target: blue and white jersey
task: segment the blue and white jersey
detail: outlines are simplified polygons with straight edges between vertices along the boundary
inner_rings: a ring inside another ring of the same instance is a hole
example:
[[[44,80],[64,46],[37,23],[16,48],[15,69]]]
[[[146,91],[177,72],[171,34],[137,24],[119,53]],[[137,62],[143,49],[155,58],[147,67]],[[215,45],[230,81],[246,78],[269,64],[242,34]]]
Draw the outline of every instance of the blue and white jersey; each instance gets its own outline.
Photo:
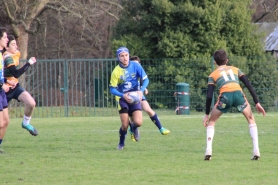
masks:
[[[140,86],[140,82],[138,80],[139,78],[144,80],[148,77],[147,76],[144,70],[141,65],[135,62],[131,61],[130,61],[128,66],[126,67],[124,67],[120,64],[115,67],[111,75],[110,83],[110,87],[116,87],[119,92],[124,93],[134,91],[138,91],[138,87]]]

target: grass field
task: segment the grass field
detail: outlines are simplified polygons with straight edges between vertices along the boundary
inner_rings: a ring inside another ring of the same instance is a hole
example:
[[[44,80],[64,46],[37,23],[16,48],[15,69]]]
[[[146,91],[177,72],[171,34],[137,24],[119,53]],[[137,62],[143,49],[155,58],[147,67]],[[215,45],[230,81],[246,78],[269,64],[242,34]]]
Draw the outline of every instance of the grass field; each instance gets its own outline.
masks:
[[[212,161],[203,161],[206,142],[206,131],[202,124],[203,115],[169,116],[159,116],[165,128],[171,129],[171,134],[167,136],[162,136],[152,122],[145,115],[143,125],[140,129],[142,139],[138,142],[132,142],[128,133],[125,149],[121,151],[116,150],[118,142],[118,130],[120,126],[119,117],[99,117],[55,118],[32,119],[32,123],[39,130],[39,136],[34,137],[20,127],[21,119],[12,119],[5,138],[2,144],[5,154],[0,154],[0,184],[19,185],[45,184],[50,185],[80,185],[106,185],[111,184],[120,185],[186,185],[235,185],[240,184],[244,185],[255,184],[274,185],[278,184],[278,150],[277,143],[278,137],[277,114],[268,113],[266,118],[256,114],[256,118],[259,131],[259,141],[261,152],[261,161],[251,161],[252,149],[252,144],[247,123],[241,114],[227,114],[218,121],[215,132]]]

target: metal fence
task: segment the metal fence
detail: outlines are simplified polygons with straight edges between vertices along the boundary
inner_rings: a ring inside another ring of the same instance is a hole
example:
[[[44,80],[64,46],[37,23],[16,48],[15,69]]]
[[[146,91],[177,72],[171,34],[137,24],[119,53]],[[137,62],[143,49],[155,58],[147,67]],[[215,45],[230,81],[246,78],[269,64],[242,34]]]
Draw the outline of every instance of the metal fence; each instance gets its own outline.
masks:
[[[36,109],[34,110],[33,117],[64,117],[87,116],[111,116],[118,115],[115,99],[109,92],[109,84],[111,72],[118,63],[115,59],[62,59],[58,60],[38,60],[37,63],[28,69],[25,74],[20,77],[20,84],[32,95],[36,102]],[[207,84],[207,77],[214,67],[210,57],[202,59],[187,60],[183,59],[152,59],[142,60],[142,65],[147,73],[150,80],[150,83],[148,87],[149,93],[146,97],[152,108],[160,114],[176,114],[177,100],[174,94],[176,90],[176,83],[183,82],[190,84],[190,110],[192,114],[200,112],[204,112],[205,102],[205,97],[206,89],[202,89],[198,88],[199,84]],[[12,100],[9,106],[10,117],[22,117],[24,106],[22,103]],[[198,70],[192,70],[192,65],[197,66]],[[204,60],[208,62],[198,62]],[[21,61],[23,65],[25,61]],[[276,106],[274,102],[273,106]]]
[[[109,94],[108,90],[109,80],[112,69],[116,66],[117,62],[111,59],[94,60],[86,59],[64,59],[60,60],[38,60],[36,64],[27,70],[24,76],[20,76],[20,82],[28,92],[32,95],[36,102],[36,108],[33,114],[33,117],[59,117],[63,116],[67,117],[72,116],[110,116],[116,114],[115,103],[112,96]],[[24,105],[13,100],[9,106],[10,117],[21,117]]]

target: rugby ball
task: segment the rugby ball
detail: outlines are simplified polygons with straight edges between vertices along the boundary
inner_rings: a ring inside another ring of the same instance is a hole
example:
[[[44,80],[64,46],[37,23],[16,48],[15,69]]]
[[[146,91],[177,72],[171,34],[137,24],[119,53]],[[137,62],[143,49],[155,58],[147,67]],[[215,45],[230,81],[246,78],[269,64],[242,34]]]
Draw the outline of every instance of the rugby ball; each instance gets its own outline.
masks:
[[[140,102],[140,96],[135,90],[134,92],[130,92],[128,95],[129,99],[133,100],[131,102],[131,104],[136,104]]]

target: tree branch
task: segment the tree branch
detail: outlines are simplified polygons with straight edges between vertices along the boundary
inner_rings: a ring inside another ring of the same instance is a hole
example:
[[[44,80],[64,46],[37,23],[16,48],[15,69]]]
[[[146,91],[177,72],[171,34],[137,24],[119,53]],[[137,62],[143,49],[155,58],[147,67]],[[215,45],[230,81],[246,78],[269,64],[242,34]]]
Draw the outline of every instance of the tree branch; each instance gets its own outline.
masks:
[[[109,4],[115,5],[121,9],[124,9],[121,5],[115,2],[111,2],[111,0],[100,0],[100,2],[103,2]]]
[[[262,4],[264,8],[265,12],[266,13],[263,13],[260,17],[255,20],[255,22],[258,22],[271,13],[268,9],[265,2],[262,3]]]
[[[13,16],[11,14],[10,10],[6,1],[7,0],[4,0],[4,4],[6,9],[7,14],[10,20],[13,21],[15,20]]]
[[[65,13],[69,13],[79,18],[82,18],[82,15],[73,11],[59,3],[59,4],[54,3],[52,4],[48,3],[50,4],[46,4],[45,7],[51,9],[55,10],[59,12]]]
[[[102,8],[100,9],[109,15],[113,17],[117,20],[119,20],[119,18],[113,14],[107,11],[103,8],[100,6],[98,7]]]

